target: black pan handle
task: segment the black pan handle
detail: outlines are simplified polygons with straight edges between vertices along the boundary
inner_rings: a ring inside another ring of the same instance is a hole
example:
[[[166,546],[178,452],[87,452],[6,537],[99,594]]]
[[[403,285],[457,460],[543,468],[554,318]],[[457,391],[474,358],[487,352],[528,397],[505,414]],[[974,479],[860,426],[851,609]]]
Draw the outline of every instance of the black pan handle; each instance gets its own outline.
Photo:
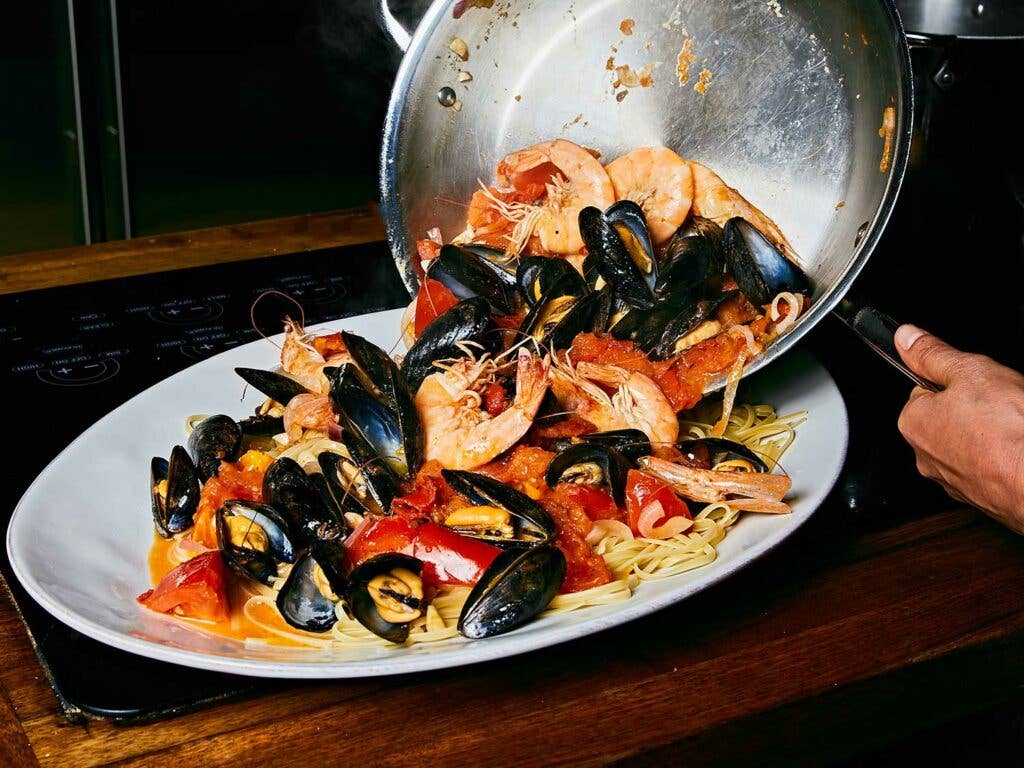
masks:
[[[834,312],[842,321],[872,349],[911,380],[918,386],[932,392],[938,392],[942,390],[940,386],[918,375],[907,367],[900,356],[895,344],[894,335],[900,324],[887,315],[870,306],[862,306],[853,299],[844,298]]]

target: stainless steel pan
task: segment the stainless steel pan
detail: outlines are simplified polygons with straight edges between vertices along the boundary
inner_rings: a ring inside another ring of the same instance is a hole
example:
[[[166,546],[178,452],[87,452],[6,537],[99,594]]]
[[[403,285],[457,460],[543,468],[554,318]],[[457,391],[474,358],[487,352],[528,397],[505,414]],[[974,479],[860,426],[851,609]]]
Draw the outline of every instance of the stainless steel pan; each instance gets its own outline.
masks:
[[[775,220],[794,245],[815,288],[813,308],[796,326],[747,369],[754,370],[783,354],[841,301],[874,249],[895,202],[907,162],[913,111],[909,54],[898,14],[888,0],[495,0],[491,8],[470,7],[455,15],[464,3],[435,0],[410,37],[381,0],[381,21],[406,52],[394,85],[384,135],[380,176],[382,209],[394,258],[410,290],[415,290],[414,241],[436,225],[448,239],[465,227],[465,205],[481,180],[492,181],[495,164],[508,152],[559,136],[599,149],[608,160],[636,146],[663,144],[710,167]],[[890,330],[874,313],[846,304],[847,323],[875,336],[875,348],[894,357]],[[609,57],[636,70],[653,64],[653,87],[613,88]],[[677,56],[688,38],[696,58],[683,85],[676,73]],[[454,88],[461,110],[439,104],[439,89]],[[449,47],[455,37],[468,44],[469,58],[463,62]],[[694,89],[702,69],[712,74],[705,94]],[[895,112],[889,132],[882,128],[887,107]],[[626,19],[634,21],[630,36],[621,31]],[[459,72],[469,72],[473,79],[460,83]]]

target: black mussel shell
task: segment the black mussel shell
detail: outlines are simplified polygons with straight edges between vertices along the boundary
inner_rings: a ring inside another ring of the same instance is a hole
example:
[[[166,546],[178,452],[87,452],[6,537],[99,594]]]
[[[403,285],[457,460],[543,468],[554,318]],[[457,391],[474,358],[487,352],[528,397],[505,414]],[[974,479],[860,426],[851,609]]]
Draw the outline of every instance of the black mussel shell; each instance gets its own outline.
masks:
[[[640,343],[640,339],[645,336],[644,332],[652,318],[666,315],[670,313],[669,305],[662,305],[651,309],[645,310],[633,308],[628,309],[617,321],[610,324],[609,331],[615,339]]]
[[[400,644],[404,643],[408,637],[410,623],[398,623],[389,621],[381,616],[368,588],[369,584],[375,577],[392,572],[397,569],[404,569],[418,576],[422,573],[422,561],[410,556],[396,553],[385,553],[374,557],[362,563],[350,574],[345,598],[353,617],[361,624],[375,634],[393,643]],[[427,602],[421,597],[396,595],[396,599],[409,607],[425,611]]]
[[[300,394],[309,393],[308,389],[293,379],[280,373],[258,369],[239,367],[234,370],[245,382],[274,401],[286,406],[292,398]]]
[[[556,546],[544,545],[524,550],[508,550],[498,555],[471,591],[462,609],[458,623],[459,632],[469,638],[477,639],[504,633],[524,624],[548,607],[560,588],[565,576],[567,565],[563,554]]]
[[[330,493],[339,507],[344,511],[381,516],[390,514],[390,505],[398,491],[397,478],[379,461],[362,462],[363,471],[357,469],[360,465],[346,457],[332,452],[323,452],[317,458]],[[358,475],[357,485],[362,487],[353,488],[345,472],[345,468]],[[354,441],[350,438],[347,444],[355,447],[359,452],[358,438]]]
[[[201,479],[204,481],[217,474],[222,461],[234,462],[238,459],[242,441],[242,431],[238,424],[230,417],[225,415],[215,415],[205,419],[195,426],[187,440],[187,448],[195,463]]]
[[[555,286],[539,301],[534,305],[524,320],[520,329],[524,335],[533,337],[536,341],[552,349],[565,349],[571,346],[576,336],[580,333],[594,330],[603,303],[607,300],[604,294],[590,292],[580,296],[564,292],[565,282]]]
[[[265,473],[262,488],[263,502],[276,509],[287,522],[289,529],[301,545],[309,545],[317,541],[343,541],[347,533],[347,526],[343,519],[339,519],[332,508],[327,506],[301,466],[291,458],[282,457],[275,460]]]
[[[471,536],[502,546],[530,546],[551,540],[556,534],[555,524],[545,509],[527,495],[491,477],[466,471],[444,469],[441,474],[452,489],[468,497],[475,505],[495,507],[509,512],[513,522],[514,534],[512,538],[494,536],[485,534]]]
[[[589,254],[595,257],[595,267],[606,283],[610,284],[620,298],[631,306],[640,309],[650,309],[655,306],[656,300],[653,289],[656,272],[656,262],[644,254],[640,264],[633,259],[644,252],[635,247],[635,237],[630,240],[631,250],[619,232],[628,228],[624,222],[619,222],[617,227],[597,208],[590,206],[582,209],[579,215],[579,228]]]
[[[768,305],[780,292],[810,293],[810,284],[800,268],[790,261],[755,227],[744,219],[737,217],[728,221],[724,229],[725,251],[729,269],[745,296],[756,306]]]
[[[385,351],[361,337],[348,332],[342,332],[343,339],[358,368],[363,374],[360,380],[364,387],[381,397],[392,413],[402,438],[404,462],[410,474],[414,474],[422,464],[424,452],[424,433],[415,404],[412,391],[396,363]]]
[[[427,278],[437,280],[443,284],[459,299],[479,297],[489,302],[495,314],[505,315],[514,314],[516,307],[515,278],[503,269],[498,268],[486,259],[467,249],[449,244],[442,247],[437,257],[430,261],[426,274]]]
[[[678,448],[693,466],[703,469],[711,469],[723,462],[738,460],[750,462],[756,472],[771,472],[765,461],[741,443],[722,438],[709,437],[684,440],[676,444]]]
[[[351,529],[345,518],[346,509],[339,504],[325,476],[319,472],[307,473],[309,483],[320,499],[323,505],[329,512],[330,518],[337,521],[343,536],[347,536]]]
[[[267,505],[240,500],[228,500],[216,512],[216,527],[219,548],[225,563],[237,575],[269,585],[272,577],[277,576],[277,563],[291,563],[295,561],[296,551],[287,523],[277,511]],[[239,545],[232,541],[229,518],[241,518],[247,521],[246,528],[253,532]],[[255,547],[254,542],[264,540],[266,545],[265,550]]]
[[[198,508],[201,491],[201,485],[195,465],[185,449],[181,446],[175,446],[172,450],[169,461],[157,456],[152,459],[150,481],[152,514],[155,526],[162,537],[169,538],[192,527],[194,514]],[[167,483],[166,493],[159,493],[158,484],[165,479]]]
[[[678,353],[676,347],[679,341],[699,327],[704,322],[713,319],[719,307],[727,300],[737,295],[735,290],[713,298],[703,299],[666,313],[665,317],[659,317],[651,320],[638,341],[642,347],[656,359],[664,360]],[[648,328],[654,332],[647,335]]]
[[[423,444],[422,433],[418,432],[419,423],[413,403],[408,404],[406,424],[415,423],[419,440],[411,441],[407,444],[402,422],[395,411],[365,388],[354,366],[347,364],[338,369],[328,369],[327,374],[331,382],[330,395],[334,409],[340,416],[343,431],[356,436],[361,444],[369,445],[369,452],[364,451],[357,459],[361,464],[367,461],[374,463],[382,462],[401,478],[410,479],[419,465],[409,461],[418,462],[422,460]]]
[[[687,228],[678,230],[670,242],[655,290],[659,301],[684,304],[715,296],[721,292],[725,274],[724,236],[721,228],[711,220],[694,217],[694,221]]]
[[[606,209],[604,215],[619,235],[628,250],[633,261],[638,267],[652,289],[658,280],[658,263],[643,209],[636,203],[629,200],[621,200]]]
[[[277,596],[276,601],[277,608],[287,623],[295,628],[310,632],[326,632],[336,623],[335,602],[323,593],[317,585],[315,577],[316,562],[311,554],[307,552],[298,559]]]
[[[554,440],[551,444],[551,450],[560,453],[572,446],[587,443],[599,445],[614,449],[634,465],[640,458],[651,454],[652,448],[648,437],[642,430],[627,428],[582,435],[578,437]]]
[[[538,257],[524,257],[520,261],[516,276],[517,285],[520,294],[528,306],[533,307],[539,302],[557,285],[561,285],[564,292],[569,295],[581,296],[588,292],[588,288],[583,278],[569,262],[560,258]]]
[[[243,434],[243,439],[262,438],[269,438],[284,432],[283,417],[276,417],[267,415],[255,414],[237,423]]]
[[[582,442],[569,447],[555,456],[549,465],[545,475],[545,482],[552,488],[559,483],[566,482],[600,486],[610,493],[618,506],[624,508],[626,503],[625,494],[626,477],[631,467],[630,461],[615,449],[595,442]]]
[[[469,251],[483,259],[494,268],[510,276],[515,276],[519,262],[519,256],[514,253],[492,246],[480,243],[467,243],[460,246],[465,250]]]
[[[416,392],[424,379],[437,371],[433,364],[438,361],[463,357],[465,353],[458,345],[462,342],[480,342],[491,325],[490,307],[484,298],[471,298],[460,302],[437,318],[426,328],[405,356],[400,369],[412,392]]]

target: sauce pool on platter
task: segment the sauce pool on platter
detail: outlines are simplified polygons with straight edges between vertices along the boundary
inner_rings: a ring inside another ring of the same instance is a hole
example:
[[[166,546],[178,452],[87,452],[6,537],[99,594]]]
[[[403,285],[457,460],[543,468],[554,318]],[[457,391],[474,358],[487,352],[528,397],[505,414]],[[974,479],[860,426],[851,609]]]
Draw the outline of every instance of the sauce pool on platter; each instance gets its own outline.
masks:
[[[743,513],[786,513],[789,478],[775,471],[804,414],[777,415],[771,407],[734,402],[745,364],[792,326],[809,305],[809,287],[781,230],[711,171],[663,147],[635,149],[605,166],[591,150],[558,139],[513,153],[497,165],[494,185],[480,189],[469,203],[467,229],[446,244],[436,230],[416,247],[425,272],[420,290],[402,323],[408,351],[399,359],[351,332],[314,335],[288,321],[277,367],[235,370],[267,398],[254,414],[240,420],[224,414],[190,419],[186,443],[151,461],[152,512],[156,534],[149,561],[153,587],[137,599],[150,609],[248,644],[278,644],[325,648],[434,642],[461,635],[475,640],[514,630],[541,615],[626,600],[641,580],[668,577],[714,561],[717,545]],[[700,403],[709,380],[726,373],[728,382],[721,403]]]

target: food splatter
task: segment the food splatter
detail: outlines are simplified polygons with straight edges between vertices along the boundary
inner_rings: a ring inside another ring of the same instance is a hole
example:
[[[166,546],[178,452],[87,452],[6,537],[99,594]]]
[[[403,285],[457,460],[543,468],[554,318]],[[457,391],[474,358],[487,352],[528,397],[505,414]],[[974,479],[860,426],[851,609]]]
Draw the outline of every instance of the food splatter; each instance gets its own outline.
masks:
[[[615,78],[612,83],[613,89],[617,89],[621,86],[627,88],[633,88],[637,87],[648,88],[654,85],[653,72],[662,62],[651,62],[636,70],[628,65],[619,65],[614,68]]]
[[[495,0],[458,0],[453,7],[453,17],[458,20],[464,14],[466,10],[473,8],[479,8],[488,9],[493,6]]]
[[[635,20],[631,18],[626,18],[621,21],[619,28],[623,35],[628,36],[632,35],[635,24]]]
[[[889,106],[884,109],[882,123],[878,132],[879,136],[884,139],[883,153],[878,170],[883,173],[888,171],[891,163],[896,123],[895,109],[893,106]]]
[[[693,39],[688,37],[685,41],[677,57],[676,68],[677,75],[680,86],[685,86],[689,79],[689,69],[695,60],[695,56],[693,52]]]
[[[458,56],[463,61],[467,61],[469,57],[468,47],[465,41],[457,37],[453,38],[449,46],[450,50]]]
[[[713,75],[709,69],[705,68],[700,72],[698,81],[695,85],[694,90],[699,94],[704,95],[711,82]]]
[[[778,18],[783,18],[783,14],[779,0],[768,0],[767,5],[774,13]]]

